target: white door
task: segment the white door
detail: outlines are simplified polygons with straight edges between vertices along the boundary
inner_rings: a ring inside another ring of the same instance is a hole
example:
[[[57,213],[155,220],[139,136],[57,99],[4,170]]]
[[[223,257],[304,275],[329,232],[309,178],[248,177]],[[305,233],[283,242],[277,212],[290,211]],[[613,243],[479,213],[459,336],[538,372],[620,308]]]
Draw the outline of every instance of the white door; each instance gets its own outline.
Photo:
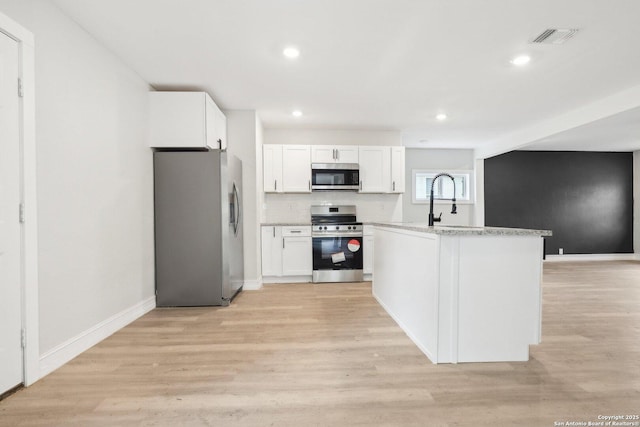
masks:
[[[20,146],[18,80],[19,74],[18,62],[19,52],[18,43],[0,32],[0,394],[22,383],[23,379],[23,359],[21,341],[21,234],[19,218],[20,188]]]

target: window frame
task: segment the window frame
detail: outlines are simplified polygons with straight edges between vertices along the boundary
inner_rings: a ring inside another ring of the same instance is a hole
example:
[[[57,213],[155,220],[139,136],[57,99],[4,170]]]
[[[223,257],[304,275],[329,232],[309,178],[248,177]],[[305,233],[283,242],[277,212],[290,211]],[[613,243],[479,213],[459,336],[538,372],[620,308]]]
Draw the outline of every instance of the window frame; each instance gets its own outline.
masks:
[[[457,204],[475,204],[475,183],[474,170],[466,169],[445,170],[423,169],[412,169],[412,179],[411,186],[412,204],[430,204],[430,197],[428,196],[424,199],[420,199],[416,198],[416,178],[418,174],[430,174],[434,176],[440,173],[447,173],[455,177],[463,175],[468,177],[467,180],[467,198],[461,199],[456,199]],[[434,204],[444,204],[451,203],[451,199],[443,199],[435,197],[434,200]],[[439,178],[441,179],[447,179],[446,178]]]

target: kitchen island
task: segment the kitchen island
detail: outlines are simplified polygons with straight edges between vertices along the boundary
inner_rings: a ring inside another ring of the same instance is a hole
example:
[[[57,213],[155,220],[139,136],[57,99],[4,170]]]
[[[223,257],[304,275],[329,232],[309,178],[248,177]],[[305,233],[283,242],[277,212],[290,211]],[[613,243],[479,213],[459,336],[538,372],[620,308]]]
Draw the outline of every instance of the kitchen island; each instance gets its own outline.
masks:
[[[543,236],[551,236],[551,231],[485,227],[437,226],[432,228],[425,224],[403,223],[375,223],[374,234],[375,241],[373,295],[426,356],[434,363],[525,361],[529,360],[529,345],[541,343],[541,290],[543,247]]]

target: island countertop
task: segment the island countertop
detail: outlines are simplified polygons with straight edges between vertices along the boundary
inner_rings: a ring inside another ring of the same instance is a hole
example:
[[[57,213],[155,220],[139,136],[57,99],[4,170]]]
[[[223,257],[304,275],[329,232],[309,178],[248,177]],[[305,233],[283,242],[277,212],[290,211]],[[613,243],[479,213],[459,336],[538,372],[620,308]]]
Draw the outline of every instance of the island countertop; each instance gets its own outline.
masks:
[[[541,230],[514,228],[474,226],[439,225],[431,227],[426,223],[374,222],[370,225],[376,226],[394,228],[425,233],[444,235],[475,235],[498,236],[536,236],[547,237],[552,235],[552,231],[548,230]]]

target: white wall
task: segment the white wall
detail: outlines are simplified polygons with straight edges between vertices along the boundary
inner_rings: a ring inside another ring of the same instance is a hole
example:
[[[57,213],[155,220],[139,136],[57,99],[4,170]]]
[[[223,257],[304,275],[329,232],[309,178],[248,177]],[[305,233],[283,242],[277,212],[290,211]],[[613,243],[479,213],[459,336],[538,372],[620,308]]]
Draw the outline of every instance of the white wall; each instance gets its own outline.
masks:
[[[152,156],[146,142],[147,97],[148,84],[50,3],[33,0],[0,0],[1,11],[34,33],[35,43],[37,177],[39,245],[39,307],[40,351],[42,355],[115,315],[154,296]]]
[[[428,219],[429,203],[413,204],[412,199],[413,184],[412,179],[412,170],[419,169],[435,170],[444,172],[455,170],[474,170],[475,166],[474,154],[473,150],[461,150],[406,148],[405,170],[406,190],[403,200],[402,215],[404,222],[419,222],[426,223]],[[451,215],[451,202],[437,202],[433,205],[436,216],[442,211],[442,225],[472,225],[474,221],[474,205],[458,203],[457,215]]]
[[[403,145],[400,131],[384,131],[350,130],[310,129],[265,129],[264,144],[292,144],[315,145],[375,145],[386,146]]]
[[[260,259],[260,240],[258,211],[261,202],[258,195],[257,188],[258,183],[257,178],[258,167],[256,154],[258,150],[257,142],[260,124],[255,111],[251,110],[226,110],[225,114],[227,118],[227,125],[228,149],[229,153],[238,156],[242,162],[243,176],[242,210],[244,241],[244,278],[247,288],[259,286],[259,280],[261,276]]]
[[[310,223],[310,205],[329,203],[347,205],[356,205],[357,213],[357,219],[364,222],[379,221],[402,221],[402,196],[395,194],[360,194],[352,192],[341,193],[335,192],[317,192],[308,194],[265,194],[262,206],[261,223],[280,223],[284,222],[303,223]],[[329,130],[321,129],[264,129],[264,144],[346,145],[368,145],[399,146],[402,141],[400,132],[394,131]],[[263,188],[261,173],[259,188]]]

